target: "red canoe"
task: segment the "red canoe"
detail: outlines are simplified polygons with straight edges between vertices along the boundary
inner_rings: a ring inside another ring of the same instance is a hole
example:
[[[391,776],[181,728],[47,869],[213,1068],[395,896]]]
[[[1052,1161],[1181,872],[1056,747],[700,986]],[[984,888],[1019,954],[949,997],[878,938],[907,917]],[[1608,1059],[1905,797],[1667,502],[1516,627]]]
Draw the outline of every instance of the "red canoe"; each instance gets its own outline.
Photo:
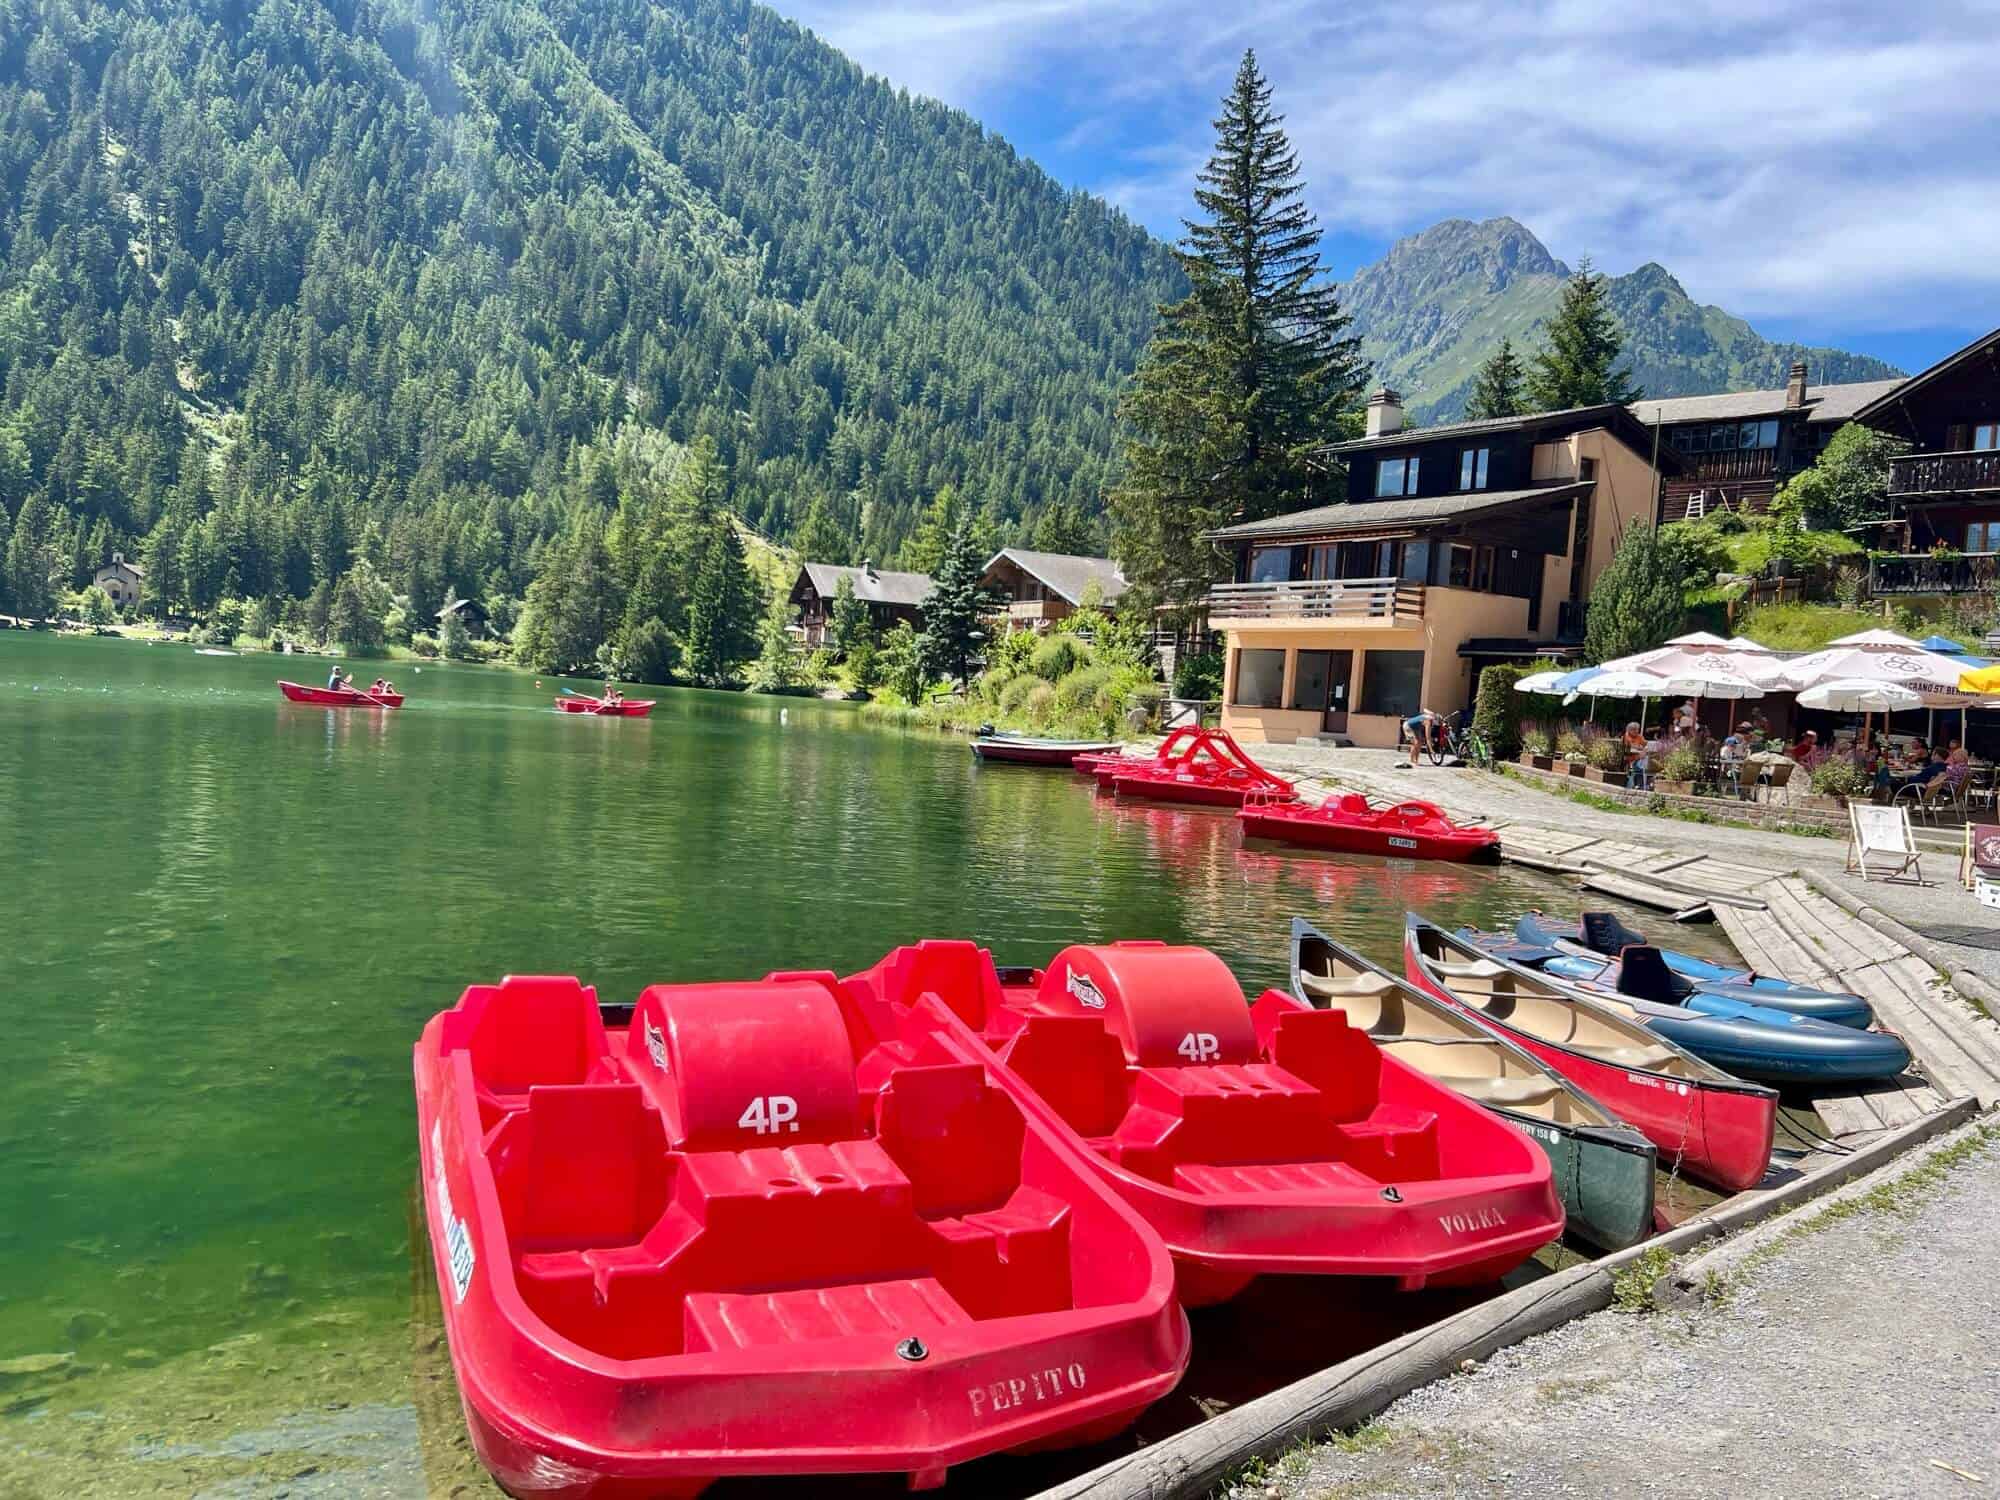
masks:
[[[1406,919],[1405,973],[1420,988],[1497,1028],[1645,1134],[1658,1148],[1661,1169],[1695,1177],[1730,1192],[1756,1187],[1769,1168],[1779,1098],[1773,1090],[1737,1079],[1590,998],[1555,986],[1521,966],[1488,954],[1412,913]]]
[[[1260,767],[1225,731],[1195,730],[1193,740],[1170,756],[1136,767],[1113,766],[1108,777],[1118,795],[1200,805],[1240,807],[1251,794],[1270,801],[1289,801],[1297,796],[1294,784]]]
[[[329,707],[364,707],[397,709],[403,705],[404,695],[397,693],[368,694],[356,690],[315,688],[279,679],[278,685],[284,697],[290,701]]]
[[[1239,814],[1245,835],[1329,850],[1408,858],[1468,862],[1498,860],[1500,852],[1499,835],[1491,829],[1453,822],[1437,805],[1417,799],[1382,808],[1372,807],[1364,796],[1352,792],[1314,807],[1298,801],[1273,802],[1254,795],[1246,800]]]
[[[1564,1219],[1546,1155],[1505,1122],[1384,1053],[1337,1010],[1315,1011],[1271,990],[1251,1008],[1227,967],[1207,949],[1143,943],[1069,947],[1044,971],[996,969],[987,951],[965,942],[928,942],[895,952],[845,985],[903,1017],[932,1015],[947,1041],[964,1045],[981,1035],[1001,1061],[995,1073],[1034,1121],[1059,1132],[1164,1239],[1178,1267],[1181,1300],[1190,1305],[1223,1300],[1265,1273],[1395,1277],[1404,1288],[1496,1279],[1561,1233]]]
[[[573,695],[554,699],[556,707],[563,712],[614,717],[647,717],[654,708],[657,700],[621,700],[615,703],[606,703],[602,699]]]
[[[1052,1125],[1014,1101],[981,1043],[940,1026],[940,1001],[907,1016],[903,1038],[872,1030],[888,1013],[845,994],[830,973],[648,988],[634,1006],[600,1011],[594,992],[570,978],[516,978],[471,989],[425,1028],[414,1059],[423,1194],[448,1340],[476,1452],[509,1493],[579,1500],[691,1495],[719,1477],[901,1472],[917,1488],[941,1484],[948,1468],[995,1452],[1103,1441],[1175,1385],[1190,1355],[1167,1251]]]
[[[1120,748],[1117,743],[1098,741],[1067,741],[998,734],[977,736],[971,743],[974,754],[984,761],[1040,766],[1071,766],[1079,756],[1116,754]]]

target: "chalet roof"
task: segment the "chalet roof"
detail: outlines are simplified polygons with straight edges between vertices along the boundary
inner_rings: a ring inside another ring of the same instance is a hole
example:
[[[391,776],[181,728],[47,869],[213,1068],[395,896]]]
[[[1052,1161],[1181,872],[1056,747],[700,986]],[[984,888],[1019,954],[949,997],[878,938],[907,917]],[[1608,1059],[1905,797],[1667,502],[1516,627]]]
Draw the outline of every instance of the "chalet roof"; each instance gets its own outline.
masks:
[[[1107,558],[1043,552],[1017,548],[1003,548],[985,563],[983,572],[989,573],[1003,559],[1008,560],[1071,604],[1080,604],[1086,585],[1093,581],[1098,582],[1104,603],[1114,603],[1129,587],[1114,561]]]
[[[1632,405],[1632,413],[1644,425],[1674,425],[1693,422],[1741,420],[1778,416],[1787,412],[1787,390],[1783,388],[1641,401]],[[1807,386],[1804,400],[1809,422],[1845,422],[1852,419],[1861,408],[1895,392],[1907,382],[1901,377],[1885,380]]]
[[[1389,433],[1325,445],[1316,452],[1337,455],[1444,440],[1519,432],[1524,434],[1556,429],[1564,433],[1602,426],[1640,455],[1651,457],[1651,437],[1625,406],[1611,402],[1597,405],[1505,417],[1454,422],[1422,427],[1405,427]],[[1678,455],[1662,451],[1661,464],[1679,471],[1684,464]]]
[[[807,562],[802,565],[802,573],[810,582],[815,593],[829,600],[833,598],[842,579],[850,580],[857,598],[864,602],[903,607],[919,607],[932,591],[932,578],[920,573],[883,571],[866,564],[858,567]]]
[[[437,612],[437,618],[442,619],[449,613],[457,614],[468,609],[476,610],[483,616],[488,612],[478,600],[471,598],[460,598],[452,601]]]
[[[1867,422],[1884,414],[1896,400],[1917,394],[1934,381],[1958,369],[1990,351],[2000,358],[2000,329],[1995,329],[1898,384],[1896,388],[1873,398],[1854,412],[1855,419]]]
[[[1334,536],[1346,533],[1378,532],[1386,528],[1413,528],[1464,519],[1532,501],[1563,501],[1590,492],[1594,481],[1567,482],[1509,491],[1477,492],[1432,497],[1398,498],[1333,504],[1209,531],[1203,537],[1217,542]]]
[[[142,579],[145,571],[142,565],[126,560],[122,555],[115,555],[111,561],[98,567],[95,572],[99,574],[118,569],[122,569]]]

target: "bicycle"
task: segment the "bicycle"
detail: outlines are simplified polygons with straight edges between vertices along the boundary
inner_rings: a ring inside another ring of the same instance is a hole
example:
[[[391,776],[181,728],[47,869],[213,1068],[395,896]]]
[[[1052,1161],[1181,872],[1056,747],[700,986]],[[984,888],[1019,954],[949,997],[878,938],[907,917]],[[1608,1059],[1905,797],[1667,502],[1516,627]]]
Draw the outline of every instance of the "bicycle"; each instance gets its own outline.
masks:
[[[1427,755],[1432,766],[1443,766],[1448,759],[1467,760],[1469,755],[1468,731],[1460,714],[1453,714],[1434,725],[1429,735],[1415,747],[1417,752]]]

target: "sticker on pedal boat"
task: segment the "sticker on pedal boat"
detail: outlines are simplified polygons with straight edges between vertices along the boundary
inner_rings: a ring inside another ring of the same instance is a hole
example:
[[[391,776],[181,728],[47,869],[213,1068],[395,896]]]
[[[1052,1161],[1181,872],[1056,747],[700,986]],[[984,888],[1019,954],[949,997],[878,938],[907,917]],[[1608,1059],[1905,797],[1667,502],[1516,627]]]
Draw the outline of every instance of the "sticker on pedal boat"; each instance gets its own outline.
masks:
[[[1413,850],[1419,847],[1416,840],[1395,836],[1391,836],[1386,840],[1390,847]]]
[[[440,1122],[434,1122],[431,1134],[431,1144],[434,1166],[434,1194],[440,1223],[443,1224],[448,1266],[452,1280],[455,1304],[462,1304],[468,1290],[475,1266],[475,1256],[465,1222],[454,1214],[444,1163]]]
[[[644,1041],[649,1056],[655,1067],[664,1073],[669,1071],[663,1031],[656,1024],[649,1021],[644,1024]]]
[[[1069,993],[1087,1008],[1102,1010],[1106,1008],[1106,1000],[1101,991],[1089,977],[1073,970],[1067,975],[1066,986]]]
[[[968,1394],[974,1417],[983,1417],[1080,1393],[1086,1385],[1086,1370],[1079,1362],[1060,1367],[1050,1367],[1027,1372],[1023,1375],[981,1384],[970,1388]]]

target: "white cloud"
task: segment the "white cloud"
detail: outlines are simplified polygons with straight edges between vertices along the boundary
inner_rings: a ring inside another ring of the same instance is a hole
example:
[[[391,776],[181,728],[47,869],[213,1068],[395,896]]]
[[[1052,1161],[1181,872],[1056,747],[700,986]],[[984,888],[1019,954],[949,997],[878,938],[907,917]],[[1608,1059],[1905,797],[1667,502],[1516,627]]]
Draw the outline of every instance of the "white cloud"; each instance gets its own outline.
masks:
[[[2000,323],[2000,87],[2000,7],[1987,0],[1908,0],[1895,6],[1802,0],[1678,0],[1670,7],[1557,0],[1484,6],[1459,0],[1238,0],[910,0],[804,0],[785,9],[897,83],[982,113],[1029,95],[1058,112],[1046,140],[1086,152],[1094,141],[1145,143],[1101,152],[1089,185],[1169,233],[1209,144],[1209,120],[1243,46],[1254,45],[1273,82],[1324,226],[1378,238],[1414,231],[1447,216],[1514,215],[1569,261],[1588,253],[1613,272],[1657,259],[1699,297],[1743,314],[1872,327]]]

